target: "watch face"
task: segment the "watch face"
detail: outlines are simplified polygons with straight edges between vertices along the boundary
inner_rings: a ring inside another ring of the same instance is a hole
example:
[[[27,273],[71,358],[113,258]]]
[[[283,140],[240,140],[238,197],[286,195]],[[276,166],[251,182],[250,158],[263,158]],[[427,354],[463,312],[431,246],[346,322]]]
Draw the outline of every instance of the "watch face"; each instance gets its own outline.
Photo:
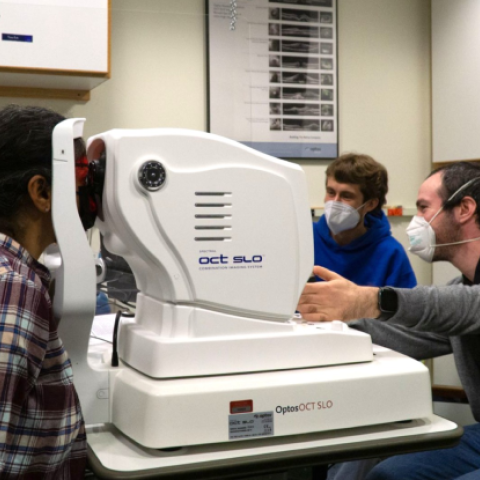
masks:
[[[393,289],[389,288],[381,288],[379,292],[379,307],[381,311],[392,312],[396,312],[398,307],[398,300],[397,293]]]

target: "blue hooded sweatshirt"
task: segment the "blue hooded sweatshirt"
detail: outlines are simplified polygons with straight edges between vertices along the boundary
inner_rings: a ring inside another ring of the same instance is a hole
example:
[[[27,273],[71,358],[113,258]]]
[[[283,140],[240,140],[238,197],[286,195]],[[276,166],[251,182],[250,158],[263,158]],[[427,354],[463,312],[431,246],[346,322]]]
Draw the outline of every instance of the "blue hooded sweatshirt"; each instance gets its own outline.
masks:
[[[314,240],[314,256],[315,264],[329,269],[339,274],[358,285],[367,286],[389,286],[403,288],[410,288],[416,286],[416,278],[405,251],[400,243],[392,237],[389,222],[384,212],[374,214],[370,213],[365,216],[365,224],[367,232],[347,245],[340,245],[332,238],[324,215],[320,218],[318,222],[313,224]]]

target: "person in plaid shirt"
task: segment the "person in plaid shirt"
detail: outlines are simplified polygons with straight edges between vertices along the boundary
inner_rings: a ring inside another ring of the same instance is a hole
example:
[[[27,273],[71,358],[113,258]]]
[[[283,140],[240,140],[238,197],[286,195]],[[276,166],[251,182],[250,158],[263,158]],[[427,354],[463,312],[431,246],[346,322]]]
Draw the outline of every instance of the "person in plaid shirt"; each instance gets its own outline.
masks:
[[[86,439],[83,416],[73,382],[71,364],[57,330],[52,311],[52,304],[49,293],[50,272],[37,260],[45,248],[56,241],[51,216],[51,170],[52,156],[51,137],[53,129],[64,117],[47,109],[35,107],[21,107],[12,105],[0,110],[0,430],[0,479],[48,480],[53,479],[75,480],[84,478],[86,459]],[[75,146],[76,154],[84,155],[85,147],[83,140],[78,138]]]

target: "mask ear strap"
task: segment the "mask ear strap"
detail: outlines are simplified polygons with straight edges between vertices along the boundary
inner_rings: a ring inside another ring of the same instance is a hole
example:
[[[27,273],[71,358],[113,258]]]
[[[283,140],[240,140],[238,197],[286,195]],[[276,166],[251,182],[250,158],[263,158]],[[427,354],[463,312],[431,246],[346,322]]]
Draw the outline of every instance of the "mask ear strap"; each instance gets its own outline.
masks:
[[[444,204],[445,205],[449,203],[456,195],[469,186],[475,182],[475,181],[480,180],[480,177],[476,177],[468,181],[463,185],[456,190],[447,200]]]
[[[428,223],[428,225],[432,225],[431,224],[436,217],[444,210],[444,206],[443,204],[440,208],[431,219]],[[448,203],[448,200],[447,201]]]
[[[361,205],[357,208],[355,210],[360,213],[359,210],[365,206],[368,202],[370,200],[365,201],[367,202],[363,202],[365,203]]]
[[[433,221],[444,209],[445,205],[447,205],[456,195],[476,181],[480,179],[480,177],[475,177],[475,178],[468,181],[463,185],[460,187],[451,195],[437,212],[428,223],[430,225]]]
[[[476,238],[469,239],[455,242],[442,244],[431,245],[431,247],[435,248],[445,246],[457,245],[460,244],[469,243],[480,240],[480,237],[476,237]]]

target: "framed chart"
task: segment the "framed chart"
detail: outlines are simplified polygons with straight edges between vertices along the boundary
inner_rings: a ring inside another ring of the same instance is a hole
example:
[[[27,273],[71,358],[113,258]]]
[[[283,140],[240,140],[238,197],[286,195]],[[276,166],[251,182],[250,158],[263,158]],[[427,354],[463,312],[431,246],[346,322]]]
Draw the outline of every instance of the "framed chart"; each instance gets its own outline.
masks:
[[[209,131],[241,142],[260,151],[277,157],[310,159],[335,158],[338,154],[338,134],[337,43],[336,0],[206,0],[207,19],[208,83],[208,121]]]

